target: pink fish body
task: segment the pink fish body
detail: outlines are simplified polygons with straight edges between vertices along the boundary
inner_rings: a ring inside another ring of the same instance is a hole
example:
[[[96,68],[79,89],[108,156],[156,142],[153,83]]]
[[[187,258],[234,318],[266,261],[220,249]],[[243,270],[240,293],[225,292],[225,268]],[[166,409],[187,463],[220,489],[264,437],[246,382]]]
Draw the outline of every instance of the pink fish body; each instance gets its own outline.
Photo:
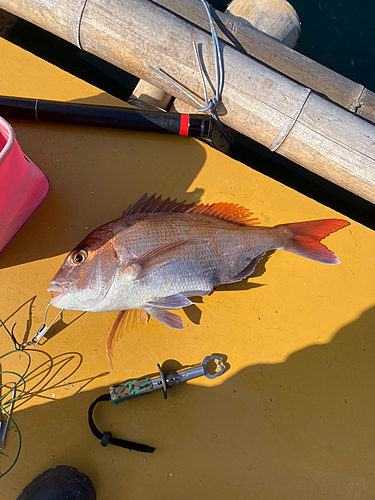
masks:
[[[206,205],[185,204],[144,195],[134,206],[129,207],[121,218],[100,227],[87,236],[66,258],[62,266],[51,281],[48,291],[59,294],[51,300],[51,304],[61,309],[91,311],[122,311],[112,330],[107,347],[107,353],[110,360],[114,335],[124,320],[128,329],[138,322],[146,320],[148,314],[171,328],[184,328],[180,317],[168,311],[191,305],[189,297],[209,295],[218,285],[239,281],[251,274],[265,253],[270,250],[282,249],[325,264],[339,264],[338,258],[319,241],[328,235],[350,223],[344,220],[330,219],[278,225],[274,227],[253,227],[257,223],[251,212],[237,205],[225,203]]]

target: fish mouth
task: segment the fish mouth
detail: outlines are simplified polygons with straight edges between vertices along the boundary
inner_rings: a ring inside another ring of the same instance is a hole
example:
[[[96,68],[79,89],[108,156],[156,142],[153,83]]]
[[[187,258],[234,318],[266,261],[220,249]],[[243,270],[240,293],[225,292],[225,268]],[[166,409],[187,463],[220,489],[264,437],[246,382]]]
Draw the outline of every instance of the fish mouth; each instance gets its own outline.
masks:
[[[53,296],[50,302],[52,304],[50,305],[55,305],[58,300],[59,300],[67,294],[68,290],[68,286],[66,285],[62,285],[55,283],[51,283],[47,289],[47,292],[49,292],[53,294],[53,295],[56,294],[56,296]]]

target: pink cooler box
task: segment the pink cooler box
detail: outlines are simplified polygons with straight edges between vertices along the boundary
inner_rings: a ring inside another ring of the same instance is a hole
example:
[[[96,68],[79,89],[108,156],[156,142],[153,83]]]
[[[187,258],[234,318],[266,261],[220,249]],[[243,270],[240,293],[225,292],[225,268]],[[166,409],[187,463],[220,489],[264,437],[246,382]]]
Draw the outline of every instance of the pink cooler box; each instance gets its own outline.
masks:
[[[50,188],[50,184],[48,179],[41,170],[22,153],[21,149],[16,140],[12,127],[0,116],[0,253],[3,251],[21,229],[49,194]]]

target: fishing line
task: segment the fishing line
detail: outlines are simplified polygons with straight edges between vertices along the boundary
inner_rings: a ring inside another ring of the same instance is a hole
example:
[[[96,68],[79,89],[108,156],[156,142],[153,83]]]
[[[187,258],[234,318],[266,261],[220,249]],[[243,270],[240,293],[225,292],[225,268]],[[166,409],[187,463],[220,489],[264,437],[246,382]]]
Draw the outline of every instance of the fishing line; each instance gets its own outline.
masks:
[[[19,428],[11,414],[14,402],[22,396],[25,390],[26,384],[25,378],[30,367],[31,361],[30,355],[27,351],[21,350],[20,345],[15,339],[13,331],[16,324],[15,323],[12,327],[10,332],[4,323],[0,319],[0,327],[3,326],[14,344],[15,349],[8,352],[0,356],[0,360],[9,356],[15,353],[27,355],[27,365],[22,375],[13,371],[4,370],[0,370],[0,377],[6,374],[17,379],[17,381],[8,382],[0,385],[0,388],[5,387],[9,390],[4,395],[0,397],[0,414],[2,413],[8,418],[7,422],[2,422],[2,426],[10,422],[14,425],[18,435],[18,447],[16,455],[12,463],[5,472],[0,472],[0,478],[6,475],[14,466],[18,460],[20,454],[22,443],[22,436]],[[8,397],[13,391],[13,395],[7,402],[3,403],[4,399]],[[3,449],[5,445],[5,434],[4,432],[3,441]],[[13,386],[9,389],[7,386]]]

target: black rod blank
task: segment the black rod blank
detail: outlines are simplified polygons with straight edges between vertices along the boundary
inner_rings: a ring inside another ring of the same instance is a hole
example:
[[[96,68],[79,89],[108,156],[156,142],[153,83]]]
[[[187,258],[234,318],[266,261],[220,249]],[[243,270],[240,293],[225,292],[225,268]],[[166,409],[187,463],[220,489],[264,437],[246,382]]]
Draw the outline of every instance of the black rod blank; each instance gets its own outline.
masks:
[[[209,115],[193,114],[183,114],[158,111],[146,111],[133,108],[93,105],[74,103],[0,96],[0,116],[7,118],[13,118],[46,122],[115,128],[147,132],[169,133],[200,138],[210,138],[212,134],[212,119]]]

